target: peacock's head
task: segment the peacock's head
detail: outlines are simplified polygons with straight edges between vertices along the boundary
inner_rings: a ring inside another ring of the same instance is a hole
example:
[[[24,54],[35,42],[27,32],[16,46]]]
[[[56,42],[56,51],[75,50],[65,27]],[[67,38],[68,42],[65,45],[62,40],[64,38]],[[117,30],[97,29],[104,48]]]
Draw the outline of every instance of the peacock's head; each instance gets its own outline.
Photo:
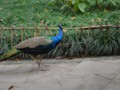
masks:
[[[58,24],[59,29],[63,30],[63,28],[61,24]]]

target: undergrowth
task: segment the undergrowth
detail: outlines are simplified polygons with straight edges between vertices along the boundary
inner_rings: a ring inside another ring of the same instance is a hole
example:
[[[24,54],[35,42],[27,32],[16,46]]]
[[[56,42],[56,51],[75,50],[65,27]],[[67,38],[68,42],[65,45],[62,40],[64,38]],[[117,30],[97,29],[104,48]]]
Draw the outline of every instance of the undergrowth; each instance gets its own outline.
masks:
[[[39,27],[46,27],[46,25],[50,27],[54,27],[58,25],[58,23],[62,23],[63,27],[74,27],[85,26],[96,25],[105,24],[106,20],[108,24],[112,24],[115,25],[116,23],[120,23],[120,11],[118,6],[118,8],[110,7],[112,9],[104,9],[103,10],[102,5],[98,7],[94,6],[89,9],[84,13],[74,12],[69,11],[71,10],[62,11],[58,8],[60,7],[55,7],[47,6],[47,4],[49,0],[0,0],[0,25],[3,27],[9,27],[13,26],[18,27],[31,27],[35,25]],[[109,31],[105,29],[106,30],[90,30],[84,31],[86,30],[80,31],[68,30],[68,31],[64,33],[63,39],[60,45],[55,49],[48,54],[47,53],[46,58],[49,57],[63,56],[70,57],[93,56],[112,55],[120,55],[120,30],[118,29],[110,29]],[[0,50],[4,52],[10,49],[12,45],[16,45],[16,44],[20,42],[21,40],[20,32],[19,31],[15,31],[15,35],[12,41],[14,41],[13,42],[11,46],[10,32],[12,31],[6,31],[4,32],[0,31]],[[34,36],[34,30],[27,30],[29,31],[24,31],[27,33],[27,37],[24,32],[23,37],[23,40]],[[42,34],[39,35],[46,35],[45,32],[47,31],[42,31]],[[58,33],[54,31],[53,31],[52,32],[56,34]]]

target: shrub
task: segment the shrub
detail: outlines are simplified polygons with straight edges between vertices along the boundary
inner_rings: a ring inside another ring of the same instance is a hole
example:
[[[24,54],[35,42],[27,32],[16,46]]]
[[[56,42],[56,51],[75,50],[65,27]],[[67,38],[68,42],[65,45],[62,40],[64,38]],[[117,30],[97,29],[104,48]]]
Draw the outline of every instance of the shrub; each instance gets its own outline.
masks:
[[[99,8],[97,9],[102,9],[100,8],[105,9],[109,9],[113,8],[111,9],[118,7],[119,9],[120,1],[116,0],[51,0],[49,3],[49,5],[54,6],[56,5],[58,7],[59,5],[60,9],[60,10],[64,10],[69,11],[70,10],[74,12],[81,11],[81,12],[85,12],[87,10],[92,9],[94,8],[90,8],[94,6],[96,7],[93,9]]]

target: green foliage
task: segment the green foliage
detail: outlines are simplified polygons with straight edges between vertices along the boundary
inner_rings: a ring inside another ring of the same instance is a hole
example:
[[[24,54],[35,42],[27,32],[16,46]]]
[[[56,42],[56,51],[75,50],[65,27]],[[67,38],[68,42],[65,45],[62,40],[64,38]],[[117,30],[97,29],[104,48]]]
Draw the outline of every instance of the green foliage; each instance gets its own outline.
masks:
[[[34,24],[39,27],[44,27],[48,24],[48,27],[56,27],[59,22],[61,22],[65,28],[66,27],[89,26],[90,24],[93,25],[98,25],[102,23],[104,24],[104,21],[106,21],[110,24],[115,24],[116,22],[120,23],[120,19],[119,14],[120,16],[120,10],[118,9],[120,5],[120,0],[111,0],[116,2],[115,3],[108,0],[79,0],[51,0],[51,2],[55,2],[56,3],[52,3],[51,7],[46,5],[48,2],[48,0],[0,0],[0,24],[4,27],[14,26],[19,27],[23,26],[24,27],[30,27],[34,26]],[[86,31],[68,31],[64,34],[64,38],[60,46],[59,46],[54,50],[47,55],[49,57],[53,57],[62,55],[69,56],[90,56],[109,55],[113,55],[120,54],[120,31],[115,29],[109,31],[109,33],[105,30],[101,31],[97,30],[93,31],[89,30],[88,32]],[[11,47],[10,33],[9,31],[3,32],[2,41],[1,38],[1,30],[0,32],[0,50],[4,51],[4,52],[10,49]],[[20,42],[20,35],[21,31],[15,31],[15,33],[17,33],[13,39],[14,42],[11,44],[15,45]],[[33,37],[34,31],[29,30],[24,32],[26,32],[27,33],[27,38],[25,34],[23,34],[23,39]],[[85,12],[86,13],[78,14],[72,12],[76,12],[77,11]],[[67,12],[66,13],[59,10],[59,9],[64,10],[64,8]],[[41,31],[43,32],[39,35],[45,35],[45,31]],[[43,24],[39,23],[43,20]],[[53,32],[56,34],[55,30]]]
[[[25,26],[30,26],[30,27],[34,25],[35,23],[37,26],[45,26],[47,24],[48,26],[52,25],[57,26],[57,25],[59,22],[63,23],[64,26],[72,27],[79,26],[86,26],[90,24],[88,23],[92,23],[92,20],[95,20],[95,24],[99,24],[100,22],[104,22],[105,20],[109,22],[110,24],[114,24],[114,22],[120,22],[120,16],[119,18],[120,11],[118,9],[113,11],[103,10],[95,10],[95,6],[93,9],[93,10],[86,12],[82,14],[77,14],[72,12],[68,9],[66,9],[66,12],[63,12],[59,10],[59,5],[60,7],[62,6],[64,2],[63,1],[65,0],[59,0],[57,1],[61,3],[57,3],[56,1],[56,6],[52,5],[51,7],[49,6],[47,6],[48,0],[29,0],[0,0],[0,25],[4,25],[5,27],[12,26],[22,26],[20,25],[27,27]],[[99,18],[101,18],[101,21],[96,20]],[[73,20],[71,18],[73,17],[77,17]],[[40,22],[43,21],[43,24],[41,25]],[[87,8],[86,6],[86,8],[85,11]],[[85,9],[80,9],[83,10]],[[87,3],[86,5],[88,5]]]
[[[60,10],[68,9],[74,11],[74,12],[78,11],[85,12],[85,9],[89,6],[90,0],[52,0],[48,3],[51,5],[56,5],[56,4],[60,6],[61,4],[62,6],[61,5]]]
[[[95,6],[99,8],[103,8],[110,9],[112,6],[112,8],[117,7],[119,7],[120,1],[116,0],[95,0],[94,3],[95,1]]]
[[[96,56],[111,55],[120,55],[120,30],[116,28],[114,29],[112,29],[108,28],[110,29],[90,30],[81,30],[76,31],[72,30],[68,30],[68,31],[64,33],[64,36],[62,41],[60,45],[59,45],[53,50],[48,54],[44,57],[47,58],[55,57],[59,56],[72,57],[92,56]],[[15,31],[14,33],[13,42],[11,43],[11,38],[8,37],[12,35],[11,34],[9,31],[4,31],[3,34],[5,36],[0,39],[2,44],[1,44],[2,46],[0,47],[1,51],[5,52],[11,48],[11,44],[14,46],[15,45],[21,41],[21,31]],[[25,31],[23,34],[24,37],[23,38],[22,36],[23,40],[28,38],[33,37],[34,33],[34,31],[30,31]],[[57,33],[52,33],[55,35],[58,33],[56,32]],[[43,34],[41,32],[39,36]],[[46,33],[43,31],[44,32],[43,35]],[[54,32],[56,31],[51,31]],[[21,55],[24,56],[26,55]],[[27,34],[27,38],[26,36]]]
[[[116,29],[112,30],[110,29],[108,30],[95,30],[83,31],[85,30],[81,31],[67,31],[67,33],[65,33],[63,40],[61,43],[63,45],[58,46],[55,50],[51,51],[48,55],[50,58],[51,56],[54,57],[58,56],[73,57],[90,56],[95,56],[112,55],[120,55],[120,31]]]
[[[112,8],[116,7],[114,8],[118,7],[119,9],[120,1],[116,0],[52,0],[48,3],[52,6],[56,6],[56,5],[60,7],[60,10],[67,10],[65,11],[70,10],[74,12],[78,11],[85,12],[87,10],[96,9],[97,8],[108,9]],[[95,6],[94,8],[90,8],[94,6]]]

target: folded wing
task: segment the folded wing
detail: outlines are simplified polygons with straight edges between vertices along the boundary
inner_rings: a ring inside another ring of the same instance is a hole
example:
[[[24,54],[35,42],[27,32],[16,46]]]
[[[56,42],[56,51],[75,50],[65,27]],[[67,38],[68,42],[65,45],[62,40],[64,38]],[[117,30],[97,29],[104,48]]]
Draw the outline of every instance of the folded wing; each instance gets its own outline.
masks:
[[[31,38],[23,41],[15,46],[15,48],[20,49],[29,47],[30,48],[34,48],[40,45],[47,45],[53,42],[52,41],[52,40],[49,39],[44,37],[33,37],[35,38]]]

